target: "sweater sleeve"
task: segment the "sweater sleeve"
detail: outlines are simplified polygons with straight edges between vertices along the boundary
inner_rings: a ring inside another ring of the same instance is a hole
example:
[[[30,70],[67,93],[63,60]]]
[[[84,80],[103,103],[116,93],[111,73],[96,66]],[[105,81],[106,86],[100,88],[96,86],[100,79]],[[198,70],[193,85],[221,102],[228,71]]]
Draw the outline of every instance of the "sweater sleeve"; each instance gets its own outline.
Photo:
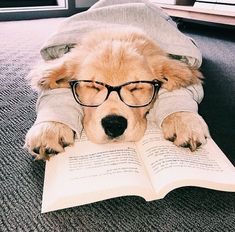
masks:
[[[40,94],[36,105],[37,117],[34,125],[36,125],[43,122],[47,122],[51,121],[58,122],[62,123],[66,125],[76,132],[76,133],[79,138],[82,130],[82,124],[83,112],[81,107],[75,100],[70,89],[62,88],[57,89],[42,91]]]
[[[159,127],[161,127],[161,125],[164,119],[171,114],[177,112],[181,111],[196,112],[198,111],[198,104],[202,101],[204,94],[203,90],[202,85],[193,85],[186,88],[182,88],[174,90],[170,92],[164,89],[160,89],[157,100],[156,101],[150,113],[150,119],[156,121]]]
[[[37,118],[34,125],[40,124],[38,123],[53,121],[62,123],[68,126],[75,131],[79,138],[83,128],[82,124],[83,114],[82,107],[75,101],[70,89],[61,89],[42,91],[39,96],[36,107],[37,113]],[[201,101],[203,97],[203,89],[201,85],[193,85],[188,87],[175,90],[170,92],[162,88],[159,92],[158,97],[149,115],[149,119],[156,121],[160,128],[164,119],[169,115],[176,112],[182,111],[197,112],[198,108],[198,105]]]

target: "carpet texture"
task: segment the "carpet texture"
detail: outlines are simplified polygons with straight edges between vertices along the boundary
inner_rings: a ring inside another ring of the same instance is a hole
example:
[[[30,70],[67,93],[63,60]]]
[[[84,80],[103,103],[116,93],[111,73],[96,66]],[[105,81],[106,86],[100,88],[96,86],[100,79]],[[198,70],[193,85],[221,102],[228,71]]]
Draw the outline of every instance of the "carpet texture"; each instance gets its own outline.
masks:
[[[62,19],[46,19],[38,20],[0,23],[0,42],[1,46],[0,59],[0,198],[0,231],[87,231],[211,231],[235,231],[235,194],[193,187],[180,188],[171,192],[163,199],[158,201],[146,202],[140,197],[124,197],[112,199],[87,205],[44,214],[40,214],[44,173],[44,162],[33,162],[30,156],[22,147],[24,143],[24,136],[35,120],[35,105],[37,94],[33,92],[27,84],[24,78],[32,67],[39,59],[39,49],[48,36],[54,31]],[[203,54],[204,59],[202,69],[206,77],[204,86],[205,90],[205,97],[200,107],[200,111],[208,123],[213,138],[226,154],[233,164],[235,164],[235,126],[235,80],[234,57],[235,46],[231,31],[223,31],[213,28],[194,28],[189,25],[183,31],[196,40]]]

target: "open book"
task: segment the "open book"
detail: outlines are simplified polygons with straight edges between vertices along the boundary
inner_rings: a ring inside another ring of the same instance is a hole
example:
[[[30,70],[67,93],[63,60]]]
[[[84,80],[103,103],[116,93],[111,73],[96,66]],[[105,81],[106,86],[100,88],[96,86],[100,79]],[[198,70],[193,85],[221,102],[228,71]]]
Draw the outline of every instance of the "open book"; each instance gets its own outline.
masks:
[[[51,158],[46,164],[43,196],[42,207],[42,212],[46,212],[90,203],[120,196],[135,195],[142,197],[147,201],[161,199],[172,190],[184,186],[196,186],[226,191],[235,191],[235,168],[217,146],[212,139],[208,139],[207,143],[202,147],[193,153],[187,149],[177,147],[163,138],[161,132],[156,125],[150,124],[142,140],[136,143],[131,143],[93,144],[83,135],[81,141],[77,141],[74,146],[66,148],[64,153],[58,155]]]

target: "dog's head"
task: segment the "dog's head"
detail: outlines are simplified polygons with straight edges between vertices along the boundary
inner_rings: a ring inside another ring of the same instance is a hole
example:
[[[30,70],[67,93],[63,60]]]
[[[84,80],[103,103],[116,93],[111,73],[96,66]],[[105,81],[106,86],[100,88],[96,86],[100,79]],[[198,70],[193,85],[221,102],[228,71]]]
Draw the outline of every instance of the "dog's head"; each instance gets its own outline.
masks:
[[[170,90],[199,82],[200,72],[190,69],[187,65],[175,60],[170,59],[152,40],[146,37],[143,33],[135,31],[131,33],[127,30],[109,30],[108,32],[104,31],[94,32],[85,37],[78,46],[71,51],[68,55],[63,58],[62,62],[55,65],[47,72],[47,76],[38,80],[36,84],[43,88],[53,88],[64,87],[68,85],[68,80],[74,79],[79,81],[74,88],[75,97],[84,107],[84,118],[83,123],[86,134],[91,141],[98,143],[105,143],[111,141],[138,141],[143,135],[146,128],[146,114],[149,112],[156,97],[155,92],[159,88],[153,80],[158,80],[157,85],[162,83],[162,87]]]
[[[135,141],[141,138],[146,128],[146,113],[150,110],[153,100],[156,87],[150,81],[154,80],[155,78],[144,56],[139,53],[132,43],[118,40],[106,40],[101,42],[94,48],[92,52],[89,52],[80,66],[80,70],[76,79],[81,80],[89,80],[93,82],[80,82],[76,89],[78,93],[78,97],[84,105],[84,119],[83,124],[87,135],[90,140],[99,143],[105,143],[109,141]]]

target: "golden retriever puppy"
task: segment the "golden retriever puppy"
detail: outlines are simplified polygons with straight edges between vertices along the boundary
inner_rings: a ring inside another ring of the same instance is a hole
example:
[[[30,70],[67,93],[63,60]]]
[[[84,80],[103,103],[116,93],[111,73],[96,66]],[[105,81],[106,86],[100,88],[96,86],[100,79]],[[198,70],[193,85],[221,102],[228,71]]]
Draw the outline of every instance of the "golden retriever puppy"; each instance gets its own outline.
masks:
[[[84,113],[83,126],[88,139],[96,143],[104,143],[118,141],[137,141],[143,136],[146,129],[146,116],[153,105],[160,87],[170,91],[191,85],[200,83],[202,76],[200,72],[177,60],[172,59],[151,39],[141,30],[123,28],[95,30],[86,34],[71,52],[56,60],[43,63],[31,72],[30,76],[32,86],[40,90],[60,88],[71,88],[75,99],[83,108]],[[28,133],[26,137],[26,145],[31,153],[39,159],[44,159],[55,153],[62,152],[64,146],[73,143],[73,133],[70,128],[60,123],[52,122],[45,122],[34,126]],[[177,146],[187,146],[194,150],[203,143],[208,132],[206,125],[198,114],[187,112],[179,112],[171,115],[163,121],[162,127],[165,138],[174,141]]]

